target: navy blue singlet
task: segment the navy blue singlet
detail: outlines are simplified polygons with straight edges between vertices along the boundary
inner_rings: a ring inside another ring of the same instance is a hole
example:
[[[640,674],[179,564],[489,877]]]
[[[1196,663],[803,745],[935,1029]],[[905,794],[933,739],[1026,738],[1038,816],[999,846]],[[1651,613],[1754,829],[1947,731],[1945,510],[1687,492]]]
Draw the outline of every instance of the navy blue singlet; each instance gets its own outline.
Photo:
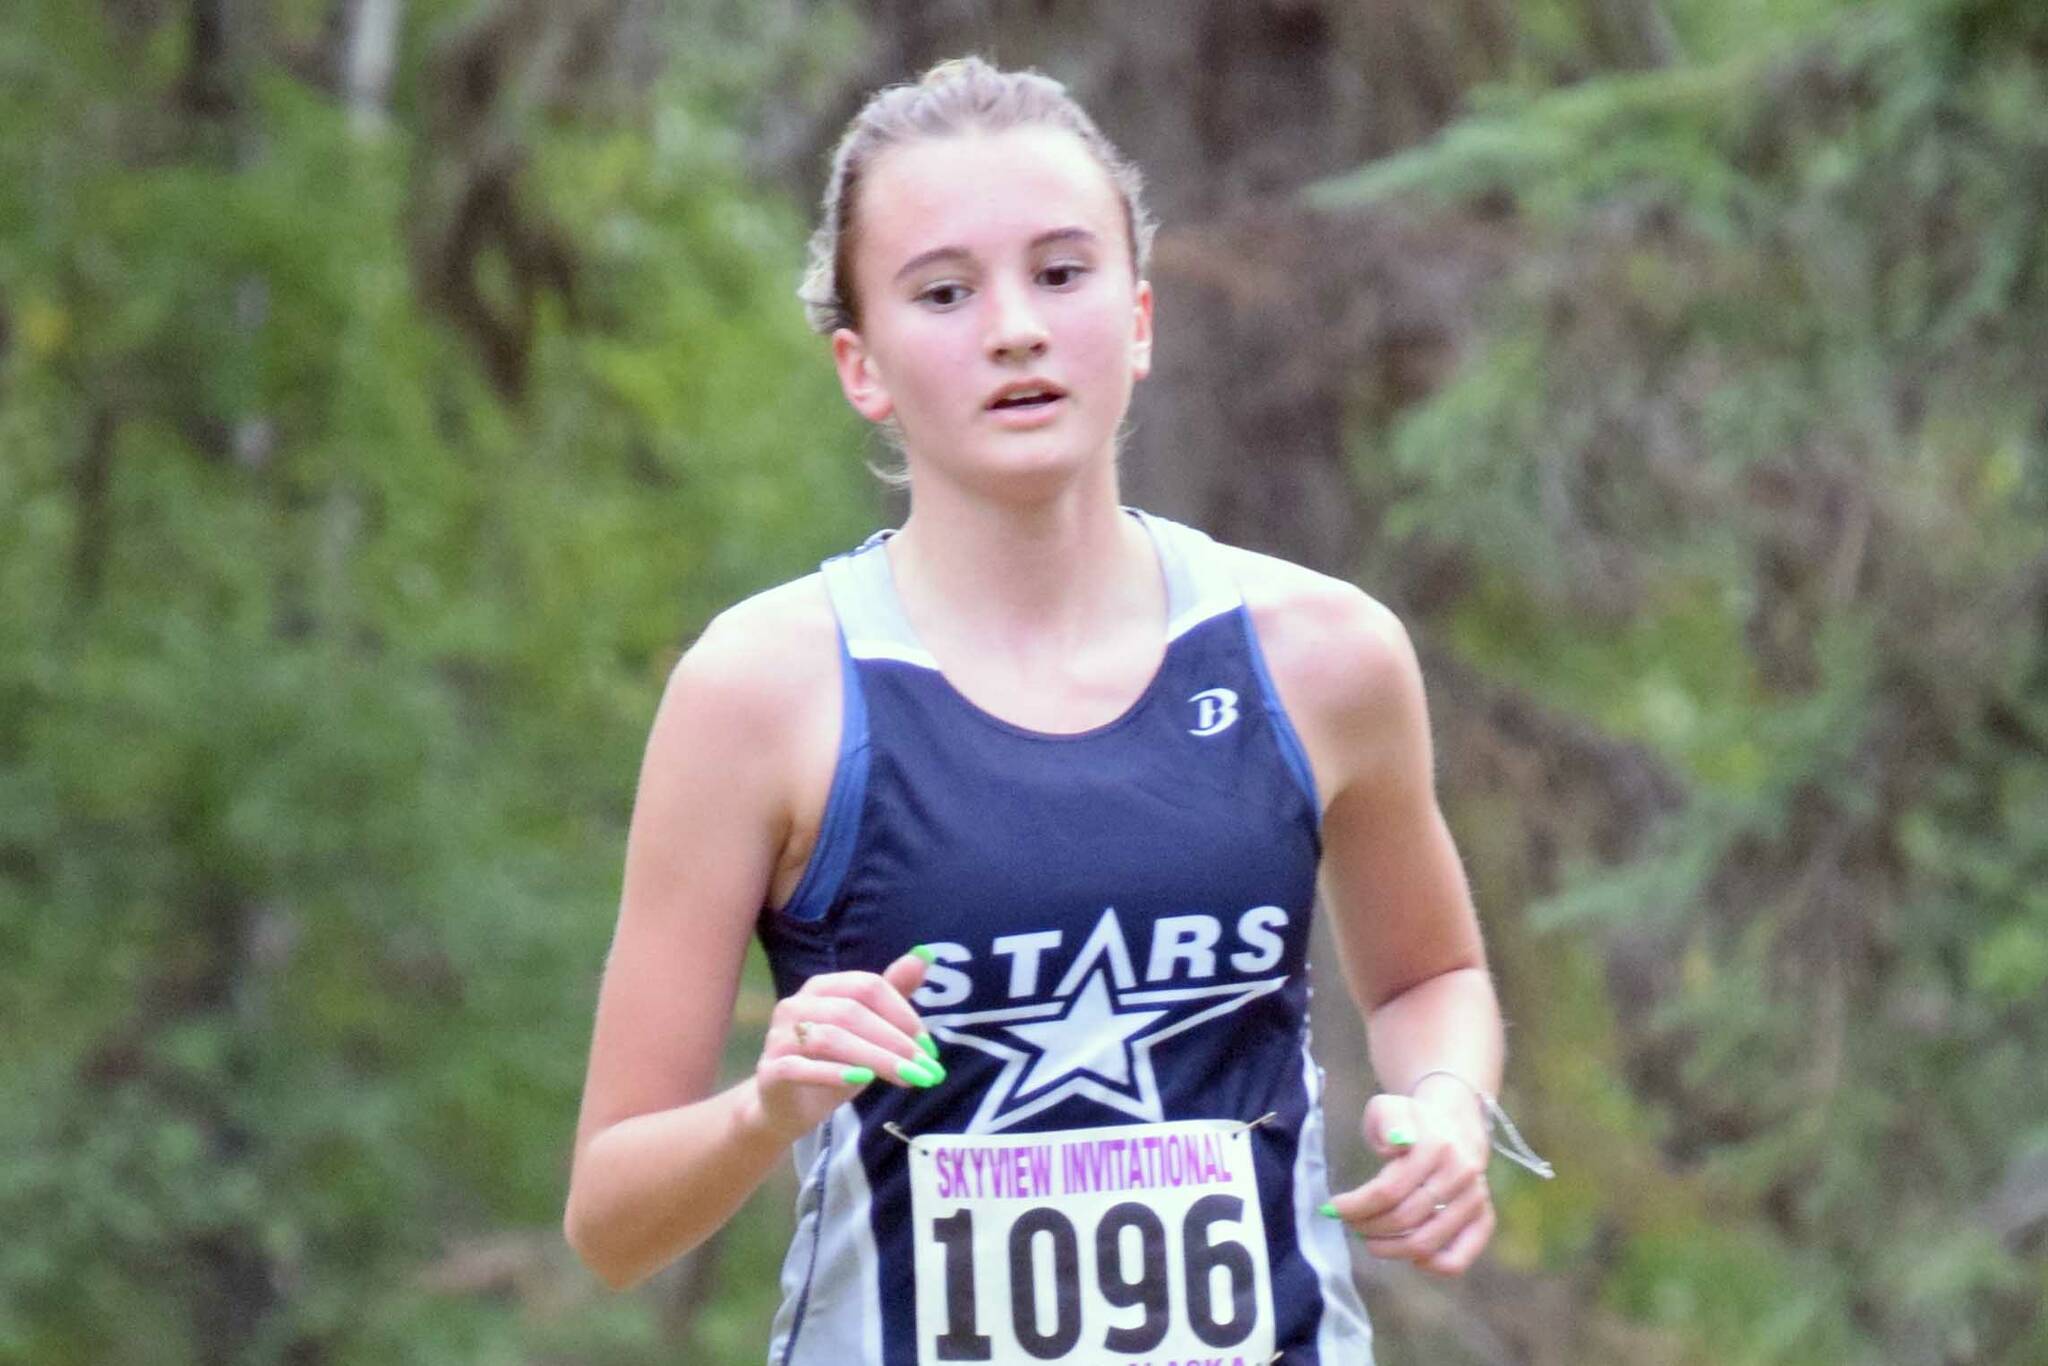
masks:
[[[1315,1212],[1331,1194],[1324,1164],[1321,1072],[1309,1055],[1307,946],[1320,844],[1318,799],[1302,747],[1279,703],[1224,553],[1199,531],[1137,513],[1155,543],[1168,593],[1168,645],[1155,677],[1123,716],[1085,733],[1044,735],[996,719],[954,690],[908,628],[879,537],[822,567],[843,640],[845,727],[818,845],[788,906],[764,912],[758,929],[782,995],[820,971],[879,970],[917,943],[938,955],[914,1003],[941,1048],[948,1079],[927,1091],[874,1083],[797,1145],[801,1193],[770,1354],[772,1366],[919,1366],[936,1362],[1356,1366],[1371,1361],[1369,1324],[1353,1286],[1343,1226]]]

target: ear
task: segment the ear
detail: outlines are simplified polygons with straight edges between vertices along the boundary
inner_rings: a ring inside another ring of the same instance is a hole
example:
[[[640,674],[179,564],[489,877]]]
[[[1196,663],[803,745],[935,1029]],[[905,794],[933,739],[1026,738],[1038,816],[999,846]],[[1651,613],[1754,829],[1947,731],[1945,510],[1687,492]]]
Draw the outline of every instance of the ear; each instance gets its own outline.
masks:
[[[1131,362],[1134,379],[1144,379],[1151,370],[1153,330],[1153,291],[1148,281],[1141,280],[1137,284],[1134,298],[1133,329],[1131,341]]]
[[[831,341],[834,364],[846,399],[856,412],[871,422],[883,422],[893,414],[893,401],[858,332],[848,328],[839,328],[832,334]]]

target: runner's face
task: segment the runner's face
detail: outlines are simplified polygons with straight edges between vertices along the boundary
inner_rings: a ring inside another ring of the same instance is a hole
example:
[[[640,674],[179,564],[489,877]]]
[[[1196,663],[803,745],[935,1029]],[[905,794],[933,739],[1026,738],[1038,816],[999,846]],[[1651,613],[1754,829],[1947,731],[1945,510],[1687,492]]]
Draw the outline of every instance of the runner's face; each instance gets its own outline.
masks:
[[[834,358],[848,399],[869,420],[897,419],[914,479],[936,475],[974,483],[1059,474],[1097,460],[1108,461],[1135,382],[1150,369],[1150,286],[1133,279],[1121,202],[1107,174],[1079,138],[1060,128],[1026,127],[995,133],[924,139],[894,147],[871,163],[859,196],[853,269],[862,325],[833,335]],[[1041,381],[1036,398],[1017,387]]]

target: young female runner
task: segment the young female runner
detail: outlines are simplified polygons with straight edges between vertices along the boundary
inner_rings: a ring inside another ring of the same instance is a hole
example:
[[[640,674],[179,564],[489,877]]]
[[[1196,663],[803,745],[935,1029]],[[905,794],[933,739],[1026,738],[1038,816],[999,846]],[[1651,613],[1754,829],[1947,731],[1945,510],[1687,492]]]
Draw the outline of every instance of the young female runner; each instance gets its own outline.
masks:
[[[912,508],[901,529],[720,615],[675,669],[652,729],[629,837],[621,911],[599,1003],[566,1217],[568,1239],[609,1284],[634,1284],[714,1232],[793,1148],[803,1183],[772,1362],[1368,1362],[1370,1332],[1350,1279],[1346,1226],[1374,1253],[1452,1275],[1472,1265],[1495,1227],[1484,1171],[1502,1031],[1467,886],[1436,801],[1422,683],[1402,626],[1358,589],[1119,505],[1116,444],[1133,386],[1149,369],[1154,315],[1138,176],[1053,81],[967,59],[873,97],[838,146],[804,295],[855,410],[892,430],[907,465]],[[1319,880],[1381,1083],[1363,1130],[1386,1164],[1363,1185],[1333,1182],[1323,1165],[1322,1073],[1308,1054],[1306,949]],[[781,996],[751,1076],[713,1091],[747,939],[760,934]]]

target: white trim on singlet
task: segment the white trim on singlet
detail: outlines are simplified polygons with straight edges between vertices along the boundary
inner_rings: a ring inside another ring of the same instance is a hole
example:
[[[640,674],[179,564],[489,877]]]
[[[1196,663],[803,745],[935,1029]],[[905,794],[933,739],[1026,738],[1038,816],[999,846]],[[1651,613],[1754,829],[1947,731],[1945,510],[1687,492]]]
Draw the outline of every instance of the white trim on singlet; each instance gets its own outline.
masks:
[[[787,1248],[780,1276],[781,1297],[772,1325],[767,1359],[771,1366],[780,1366],[786,1360],[790,1335],[797,1324],[817,1254],[818,1223],[822,1210],[823,1172],[820,1149],[820,1129],[799,1139],[792,1150],[799,1181],[795,1228]]]
[[[858,549],[825,562],[822,572],[850,655],[856,659],[885,659],[937,672],[940,668],[934,656],[916,638],[896,592],[884,547],[890,531],[874,534]],[[1170,643],[1203,622],[1238,608],[1243,598],[1218,546],[1204,532],[1134,509],[1126,509],[1147,531],[1157,554],[1167,594],[1167,638]]]
[[[939,669],[936,659],[927,650],[914,646],[905,646],[893,642],[869,639],[861,642],[848,641],[848,652],[857,659],[888,659],[934,671]]]
[[[1292,1183],[1296,1241],[1302,1257],[1315,1273],[1321,1290],[1322,1310],[1317,1336],[1318,1360],[1328,1366],[1372,1366],[1372,1328],[1354,1279],[1345,1225],[1318,1212],[1331,1193],[1326,1155],[1322,1072],[1311,1053],[1306,1029],[1302,1041],[1303,1084],[1310,1099],[1298,1139]]]
[[[856,659],[888,659],[937,672],[939,664],[915,637],[895,590],[883,545],[890,532],[878,532],[854,551],[827,560],[821,568],[849,655]]]
[[[871,1193],[858,1147],[862,1125],[849,1102],[797,1145],[798,1168],[804,1176],[797,1233],[792,1239],[782,1278],[782,1303],[777,1314],[767,1360],[771,1366],[847,1366],[848,1361],[877,1362],[882,1360],[878,1254],[871,1227]],[[821,1153],[821,1135],[829,1135],[830,1146]]]
[[[1201,623],[1238,608],[1242,603],[1242,594],[1216,543],[1206,534],[1189,526],[1134,509],[1129,510],[1151,535],[1159,555],[1168,598],[1168,641],[1177,639]]]

